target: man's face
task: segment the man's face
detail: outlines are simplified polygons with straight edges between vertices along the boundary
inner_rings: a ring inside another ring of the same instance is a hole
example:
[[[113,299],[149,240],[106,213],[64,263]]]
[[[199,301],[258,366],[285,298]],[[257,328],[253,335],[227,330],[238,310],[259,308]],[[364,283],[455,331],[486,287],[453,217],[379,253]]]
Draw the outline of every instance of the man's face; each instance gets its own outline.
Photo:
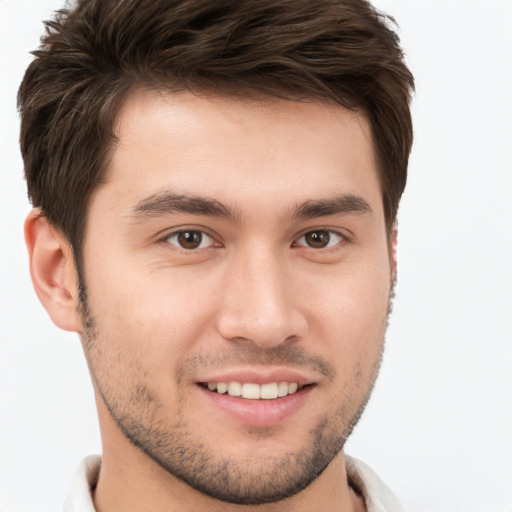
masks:
[[[124,105],[117,122],[118,143],[105,181],[91,197],[83,256],[87,303],[84,309],[84,345],[99,400],[100,418],[111,440],[127,438],[171,474],[210,496],[237,503],[264,503],[292,495],[310,484],[336,456],[367,400],[378,371],[387,317],[393,264],[389,255],[381,195],[369,126],[364,116],[333,105],[267,99],[258,101],[138,91]]]

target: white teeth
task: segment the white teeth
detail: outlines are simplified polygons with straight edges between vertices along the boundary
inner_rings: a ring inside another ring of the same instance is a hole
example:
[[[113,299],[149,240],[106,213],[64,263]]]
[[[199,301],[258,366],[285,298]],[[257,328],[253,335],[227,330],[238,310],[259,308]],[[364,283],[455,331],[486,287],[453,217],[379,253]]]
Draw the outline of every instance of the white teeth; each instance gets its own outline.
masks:
[[[234,381],[230,382],[208,382],[207,386],[210,391],[216,391],[220,394],[228,393],[232,397],[242,397],[246,399],[272,399],[281,398],[297,392],[298,388],[298,383],[294,382],[276,382],[259,385],[254,383],[244,383]]]
[[[287,395],[289,391],[289,384],[286,382],[280,382],[278,385],[278,397],[283,397]]]
[[[217,383],[217,392],[221,394],[223,394],[227,392],[228,388],[228,384],[226,383]]]
[[[261,388],[258,384],[248,383],[244,383],[242,386],[242,397],[248,399],[259,399],[261,396]]]
[[[230,382],[229,381],[227,391],[228,389],[228,394],[231,396],[238,397],[242,395],[242,384],[239,382]]]
[[[269,384],[265,384],[261,385],[261,398],[264,399],[274,399],[278,397],[278,384],[276,383],[267,383]]]

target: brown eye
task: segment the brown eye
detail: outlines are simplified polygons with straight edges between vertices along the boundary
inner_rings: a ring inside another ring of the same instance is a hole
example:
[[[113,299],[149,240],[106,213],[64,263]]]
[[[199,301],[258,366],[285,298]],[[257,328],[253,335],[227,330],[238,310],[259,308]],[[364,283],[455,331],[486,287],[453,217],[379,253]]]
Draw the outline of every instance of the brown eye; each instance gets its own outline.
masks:
[[[167,239],[168,242],[181,248],[187,250],[192,250],[201,249],[210,246],[213,241],[211,237],[202,231],[188,230],[183,230],[171,234]]]
[[[305,246],[310,248],[317,249],[322,249],[334,246],[343,240],[342,235],[333,231],[329,230],[314,230],[306,233],[299,238],[297,242],[297,245]]]

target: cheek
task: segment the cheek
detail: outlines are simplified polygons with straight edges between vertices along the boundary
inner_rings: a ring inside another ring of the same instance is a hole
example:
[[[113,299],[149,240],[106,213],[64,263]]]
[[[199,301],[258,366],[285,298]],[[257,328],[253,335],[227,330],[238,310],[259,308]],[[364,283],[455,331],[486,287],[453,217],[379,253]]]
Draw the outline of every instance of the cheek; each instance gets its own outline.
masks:
[[[387,316],[391,285],[390,277],[386,267],[375,266],[353,271],[343,271],[332,275],[330,279],[325,279],[321,285],[311,286],[304,287],[309,291],[307,301],[311,308],[310,315],[327,328],[336,330],[341,334],[352,333],[352,337],[360,333],[363,338],[372,333],[381,333]]]
[[[316,339],[315,344],[329,357],[336,362],[341,372],[353,373],[356,365],[369,368],[380,361],[387,321],[390,291],[390,279],[386,267],[376,265],[356,272],[341,272],[321,287],[316,287],[308,296],[308,303],[312,309],[308,312],[310,328]]]
[[[101,349],[105,356],[110,352],[110,360],[124,358],[119,364],[136,366],[140,369],[151,368],[152,375],[157,379],[168,379],[176,370],[182,357],[190,351],[203,338],[202,334],[212,318],[212,305],[209,299],[211,284],[201,279],[195,279],[182,269],[177,270],[146,268],[142,265],[132,265],[124,270],[121,265],[113,266],[104,265],[101,269],[97,267],[91,278],[87,280],[87,291],[90,308],[95,317],[97,328],[103,340]]]

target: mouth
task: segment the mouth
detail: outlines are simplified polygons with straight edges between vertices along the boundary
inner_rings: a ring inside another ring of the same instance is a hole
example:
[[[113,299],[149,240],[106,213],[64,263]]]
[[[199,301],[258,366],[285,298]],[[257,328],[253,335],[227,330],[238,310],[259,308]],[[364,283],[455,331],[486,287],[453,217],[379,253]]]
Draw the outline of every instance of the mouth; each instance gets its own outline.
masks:
[[[204,404],[205,407],[214,406],[211,410],[212,418],[219,414],[222,421],[226,421],[225,413],[239,424],[254,427],[261,427],[274,426],[293,417],[308,404],[312,403],[310,397],[313,390],[317,387],[318,383],[305,376],[286,369],[279,369],[265,373],[243,370],[234,371],[221,375],[210,375],[202,380],[196,381],[196,387],[207,400]]]
[[[305,388],[313,386],[313,384],[302,385],[297,382],[291,382],[283,381],[260,384],[249,382],[229,381],[231,382],[207,382],[199,383],[200,386],[213,393],[220,394],[225,394],[232,397],[253,400],[275,400],[279,398],[283,398],[301,391]]]

